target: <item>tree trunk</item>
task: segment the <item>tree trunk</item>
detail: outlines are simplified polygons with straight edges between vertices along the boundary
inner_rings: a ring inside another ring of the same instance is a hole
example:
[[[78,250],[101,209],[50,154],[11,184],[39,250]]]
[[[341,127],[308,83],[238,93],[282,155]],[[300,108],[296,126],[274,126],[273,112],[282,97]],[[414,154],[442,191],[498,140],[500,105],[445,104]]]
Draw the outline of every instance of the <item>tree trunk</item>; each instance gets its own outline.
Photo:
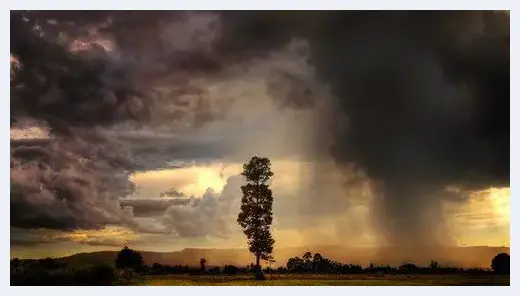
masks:
[[[257,255],[256,256],[255,276],[255,280],[264,280],[266,279],[261,268],[260,263],[260,254],[259,254]]]

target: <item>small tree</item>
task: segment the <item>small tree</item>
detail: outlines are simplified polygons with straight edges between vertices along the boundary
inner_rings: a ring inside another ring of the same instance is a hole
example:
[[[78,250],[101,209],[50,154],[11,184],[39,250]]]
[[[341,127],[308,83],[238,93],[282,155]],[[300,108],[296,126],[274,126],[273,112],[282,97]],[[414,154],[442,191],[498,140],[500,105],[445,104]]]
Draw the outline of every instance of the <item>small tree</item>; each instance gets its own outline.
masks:
[[[433,260],[431,260],[429,266],[431,269],[437,269],[439,266],[438,262]]]
[[[207,262],[205,258],[201,258],[200,261],[200,269],[202,273],[204,273],[206,268],[206,264]]]
[[[303,256],[303,258],[305,262],[305,268],[307,272],[310,272],[312,268],[312,261],[311,261],[313,257],[312,253],[308,252],[306,252]]]
[[[499,253],[492,259],[491,266],[494,272],[498,274],[509,274],[510,272],[510,255],[506,253]]]
[[[310,262],[313,257],[312,253],[308,252],[307,252],[303,255],[303,259],[306,261],[309,261]]]
[[[272,221],[272,208],[273,200],[272,193],[267,183],[273,174],[270,168],[271,164],[269,158],[261,158],[254,155],[249,162],[244,164],[242,175],[246,178],[247,184],[241,187],[243,195],[241,209],[237,220],[244,230],[243,230],[248,239],[249,251],[255,255],[256,259],[256,269],[257,273],[261,273],[260,260],[268,260],[272,258],[270,255],[273,249],[274,240],[271,235],[270,228]]]
[[[128,268],[132,269],[136,271],[141,271],[143,267],[144,263],[142,256],[139,252],[133,250],[128,248],[126,245],[118,254],[117,258],[116,259],[116,267],[119,268],[124,269]]]

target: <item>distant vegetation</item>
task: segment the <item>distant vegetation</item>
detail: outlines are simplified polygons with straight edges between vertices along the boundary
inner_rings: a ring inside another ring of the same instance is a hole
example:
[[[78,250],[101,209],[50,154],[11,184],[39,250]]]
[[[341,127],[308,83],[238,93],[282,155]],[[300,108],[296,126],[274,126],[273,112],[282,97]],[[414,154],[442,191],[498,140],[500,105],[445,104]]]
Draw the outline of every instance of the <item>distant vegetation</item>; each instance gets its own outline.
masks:
[[[144,276],[167,275],[208,276],[220,275],[225,276],[254,275],[258,272],[255,264],[239,267],[233,265],[217,266],[211,266],[211,262],[201,257],[200,266],[176,265],[171,266],[157,263],[150,265],[145,265],[139,252],[126,247],[118,253],[113,266],[104,265],[88,266],[81,268],[68,267],[66,263],[57,259],[48,258],[36,260],[26,260],[12,259],[10,264],[11,276],[11,285],[67,286],[72,285],[125,285],[133,283]],[[437,261],[431,261],[428,266],[420,266],[410,263],[396,267],[371,265],[364,268],[359,265],[348,264],[330,260],[318,253],[307,252],[300,257],[293,257],[286,262],[286,266],[274,269],[269,267],[262,269],[265,274],[290,276],[299,274],[306,275],[356,275],[365,275],[373,277],[392,275],[435,274],[480,274],[484,275],[503,274],[509,274],[509,255],[505,253],[498,254],[491,262],[492,269],[465,269],[440,265]]]

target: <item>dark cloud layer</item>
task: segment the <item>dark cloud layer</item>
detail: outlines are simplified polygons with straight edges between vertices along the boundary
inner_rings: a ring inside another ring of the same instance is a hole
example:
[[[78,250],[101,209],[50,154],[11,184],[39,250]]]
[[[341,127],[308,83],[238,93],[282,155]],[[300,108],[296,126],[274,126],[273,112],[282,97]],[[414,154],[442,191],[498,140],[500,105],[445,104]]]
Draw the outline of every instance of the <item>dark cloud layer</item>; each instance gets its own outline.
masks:
[[[436,242],[435,231],[441,226],[442,218],[439,211],[430,217],[425,211],[438,209],[443,187],[450,184],[479,188],[494,185],[509,185],[509,15],[504,12],[394,12],[262,12],[247,14],[228,12],[222,26],[229,28],[228,47],[252,52],[277,47],[293,36],[309,40],[312,56],[310,63],[314,65],[321,79],[330,84],[337,101],[328,121],[316,135],[317,144],[323,141],[324,129],[333,130],[333,142],[330,152],[339,165],[354,164],[367,171],[368,176],[383,183],[378,196],[380,227],[392,244],[412,245]],[[304,108],[310,105],[305,101],[296,101],[290,106]],[[343,126],[339,124],[344,117],[348,123]]]
[[[128,222],[131,217],[131,212],[126,209],[121,208],[117,198],[127,195],[133,187],[123,166],[129,161],[122,155],[113,154],[117,149],[107,151],[108,145],[107,141],[103,141],[101,146],[96,146],[93,138],[87,143],[80,140],[70,140],[57,138],[50,142],[35,141],[34,143],[12,141],[11,150],[11,193],[10,197],[11,219],[11,226],[25,228],[70,229],[85,228],[99,228],[107,224],[123,224]]]
[[[129,206],[133,208],[133,212],[135,216],[151,217],[163,214],[165,210],[171,206],[182,205],[186,205],[191,201],[188,199],[155,199],[149,198],[147,199],[124,199],[120,201],[122,206]]]
[[[189,111],[197,113],[194,124],[199,124],[212,116],[203,107],[204,103],[199,99],[188,103],[181,100],[181,94],[198,94],[199,90],[191,88],[189,83],[177,83],[180,76],[203,72],[211,72],[219,68],[211,60],[209,48],[214,37],[210,34],[215,31],[215,18],[210,14],[200,14],[190,19],[188,13],[160,12],[91,12],[87,13],[67,12],[11,12],[11,53],[21,65],[11,83],[11,117],[27,116],[46,121],[54,132],[66,132],[68,126],[78,126],[82,127],[108,125],[124,121],[148,122],[154,120],[175,120],[187,112],[185,106],[190,105]],[[169,84],[175,84],[165,91],[157,88]]]
[[[109,172],[127,170],[127,164],[113,158],[117,155],[125,155],[135,141],[128,136],[119,147],[96,131],[96,127],[118,124],[188,126],[198,128],[208,122],[222,120],[231,101],[221,100],[216,103],[204,96],[204,87],[191,82],[202,76],[219,76],[220,70],[267,56],[296,39],[307,40],[310,51],[301,53],[316,70],[318,82],[329,85],[334,97],[310,131],[317,156],[332,156],[341,170],[354,164],[377,184],[375,222],[391,244],[411,245],[438,243],[433,233],[443,226],[440,205],[445,185],[454,185],[473,189],[495,185],[509,186],[509,15],[501,12],[398,11],[342,12],[102,12],[11,12],[11,54],[20,62],[11,81],[11,103],[12,125],[25,116],[44,121],[51,130],[51,145],[18,145],[12,153],[12,187],[20,186],[11,195],[11,210],[19,213],[11,223],[21,227],[91,227],[119,221],[125,215],[116,210],[115,194],[100,178]],[[322,99],[309,82],[285,71],[274,71],[265,85],[279,108],[314,109]],[[221,156],[232,149],[218,144],[213,148],[199,144],[200,150],[185,149],[182,144],[173,145],[170,139],[160,139],[153,143],[134,144],[133,151],[143,156],[130,159],[130,168],[157,168],[176,158],[194,158],[200,153]],[[206,221],[213,211],[183,212],[174,207],[167,211],[171,228],[194,227],[202,229],[197,221]],[[96,164],[94,169],[66,155],[87,155],[95,147],[101,147],[87,163]],[[62,173],[62,166],[84,171],[77,181]],[[77,50],[82,40],[91,45],[88,50]],[[110,50],[102,48],[103,42],[112,44]],[[43,187],[28,185],[36,179]],[[204,201],[211,205],[215,199],[207,197]],[[336,200],[316,200],[322,204]],[[171,142],[166,149],[162,143]]]

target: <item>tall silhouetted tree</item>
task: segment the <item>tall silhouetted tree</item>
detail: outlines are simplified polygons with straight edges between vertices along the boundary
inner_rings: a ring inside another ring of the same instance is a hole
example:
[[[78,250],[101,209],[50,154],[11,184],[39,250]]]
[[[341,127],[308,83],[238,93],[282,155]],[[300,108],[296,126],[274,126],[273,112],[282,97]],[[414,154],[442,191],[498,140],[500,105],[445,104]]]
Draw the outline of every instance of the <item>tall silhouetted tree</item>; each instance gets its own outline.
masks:
[[[494,272],[498,274],[509,274],[510,272],[510,255],[506,253],[502,253],[498,254],[492,259],[491,266]]]
[[[247,184],[241,187],[243,195],[241,209],[237,221],[243,228],[244,233],[248,239],[249,251],[255,255],[256,259],[256,270],[258,274],[261,271],[260,260],[268,260],[272,259],[271,255],[273,248],[274,240],[271,235],[270,228],[272,221],[272,208],[273,200],[272,193],[267,183],[273,174],[270,168],[271,164],[269,158],[261,158],[254,155],[249,162],[244,164],[242,175],[246,178]]]

